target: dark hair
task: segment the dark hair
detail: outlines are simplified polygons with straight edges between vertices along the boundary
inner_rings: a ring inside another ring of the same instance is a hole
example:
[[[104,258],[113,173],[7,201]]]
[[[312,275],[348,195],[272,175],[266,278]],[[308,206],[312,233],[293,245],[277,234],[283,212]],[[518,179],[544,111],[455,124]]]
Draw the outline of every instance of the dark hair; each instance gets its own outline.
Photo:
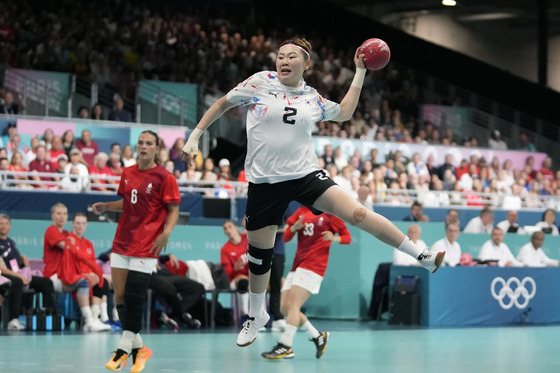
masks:
[[[89,116],[90,111],[88,107],[84,106],[80,106],[77,111],[77,115],[79,116],[79,115],[82,110],[86,110]]]
[[[160,139],[156,132],[150,130],[146,130],[142,132],[141,132],[139,136],[145,133],[147,133],[155,137],[156,141],[156,146],[160,147]]]
[[[552,211],[555,215],[556,217],[556,211],[554,209],[548,208],[543,212],[542,216],[541,221],[544,221],[545,219],[545,215],[548,213],[546,212]]]
[[[481,210],[480,215],[480,216],[487,215],[485,214],[493,213],[493,212],[489,207],[485,207]]]
[[[85,213],[80,212],[76,212],[73,216],[72,221],[75,221],[77,217],[78,217],[82,216],[86,218],[87,221],[87,217]]]
[[[310,55],[312,48],[311,43],[304,38],[295,37],[284,41],[279,45],[279,49],[280,48],[285,45],[289,44],[293,44],[298,46],[305,50],[308,53],[303,53],[304,55],[305,60],[306,60],[310,59]]]

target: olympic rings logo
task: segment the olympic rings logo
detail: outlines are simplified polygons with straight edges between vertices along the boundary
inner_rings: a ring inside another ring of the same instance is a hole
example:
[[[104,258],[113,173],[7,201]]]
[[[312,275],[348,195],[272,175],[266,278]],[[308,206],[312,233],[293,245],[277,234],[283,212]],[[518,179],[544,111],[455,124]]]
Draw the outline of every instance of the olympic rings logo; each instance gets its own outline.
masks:
[[[500,277],[495,277],[491,284],[491,293],[493,298],[497,300],[502,308],[506,310],[512,308],[514,304],[518,309],[524,309],[528,304],[530,299],[534,297],[536,293],[536,282],[530,277],[524,277],[521,281],[515,277],[511,277],[506,281]],[[529,289],[528,291],[526,284],[530,284]],[[522,303],[520,300],[521,297]]]

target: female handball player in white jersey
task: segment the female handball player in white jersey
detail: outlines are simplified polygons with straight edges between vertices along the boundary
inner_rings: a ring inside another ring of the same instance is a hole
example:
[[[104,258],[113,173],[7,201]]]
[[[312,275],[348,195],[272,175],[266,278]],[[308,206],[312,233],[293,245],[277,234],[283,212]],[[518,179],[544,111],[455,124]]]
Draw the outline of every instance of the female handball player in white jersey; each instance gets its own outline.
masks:
[[[124,169],[121,178],[117,194],[123,198],[112,202],[98,202],[93,205],[93,210],[98,214],[108,210],[122,211],[113,243],[110,260],[116,306],[123,330],[123,335],[113,356],[106,364],[105,368],[119,372],[127,363],[128,356],[132,355],[132,372],[142,372],[146,362],[151,356],[153,352],[144,345],[140,333],[144,302],[151,275],[155,270],[159,254],[167,245],[170,234],[176,224],[179,214],[180,194],[175,177],[156,162],[156,156],[159,150],[160,141],[156,133],[151,131],[145,131],[140,134],[137,144],[138,163]]]
[[[316,123],[320,121],[347,121],[352,117],[358,102],[366,71],[361,54],[356,50],[354,57],[356,72],[349,90],[339,104],[324,98],[303,80],[303,73],[311,67],[310,57],[311,45],[306,39],[295,38],[283,42],[278,49],[276,61],[276,71],[265,71],[254,74],[215,102],[204,115],[191,134],[183,149],[182,159],[190,163],[198,151],[198,142],[204,130],[231,108],[240,105],[249,107],[246,122],[248,145],[245,167],[246,177],[249,182],[248,197],[246,212],[246,225],[249,247],[247,255],[250,271],[250,295],[249,316],[236,340],[239,346],[247,346],[255,340],[259,329],[268,322],[269,316],[263,307],[266,289],[269,281],[275,236],[278,225],[282,224],[282,216],[290,201],[294,200],[316,212],[328,212],[373,235],[382,241],[416,258],[428,271],[435,272],[440,265],[445,254],[420,249],[386,218],[365,208],[344,191],[319,168],[311,136]]]

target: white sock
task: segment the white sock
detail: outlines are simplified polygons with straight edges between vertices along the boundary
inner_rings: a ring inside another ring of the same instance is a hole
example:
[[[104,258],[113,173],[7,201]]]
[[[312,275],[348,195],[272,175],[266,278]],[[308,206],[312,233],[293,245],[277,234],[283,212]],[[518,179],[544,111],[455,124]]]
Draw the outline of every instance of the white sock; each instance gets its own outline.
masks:
[[[301,329],[307,333],[312,339],[319,337],[320,334],[318,330],[311,324],[309,320],[301,326]]]
[[[126,352],[129,356],[130,354],[132,349],[132,345],[136,334],[131,331],[125,330],[123,333],[121,340],[120,340],[117,348],[122,350]]]
[[[295,326],[288,324],[287,324],[284,332],[279,342],[285,345],[290,347],[292,346],[294,337],[296,332],[298,328]]]
[[[114,322],[119,321],[119,316],[117,311],[116,306],[114,306],[112,312],[112,319]]]
[[[84,306],[86,307],[81,307],[81,312],[85,322],[87,324],[91,323],[94,319],[93,318],[92,309],[88,306]]]
[[[140,335],[140,333],[137,333],[134,338],[132,345],[132,349],[136,349],[137,348],[139,349],[143,347],[144,346],[142,338]]]
[[[107,308],[107,304],[106,302],[104,303],[102,302],[100,306],[100,319],[102,322],[106,322],[109,320]]]
[[[248,312],[249,317],[253,317],[261,315],[261,313],[265,312],[263,308],[264,301],[266,293],[266,292],[259,293],[255,294],[256,293],[249,292],[249,314]]]
[[[101,312],[100,305],[98,304],[95,304],[91,305],[91,308],[93,320],[98,320]]]
[[[402,243],[396,249],[409,255],[410,255],[416,259],[418,259],[419,255],[423,252],[422,251],[410,238],[406,236]]]

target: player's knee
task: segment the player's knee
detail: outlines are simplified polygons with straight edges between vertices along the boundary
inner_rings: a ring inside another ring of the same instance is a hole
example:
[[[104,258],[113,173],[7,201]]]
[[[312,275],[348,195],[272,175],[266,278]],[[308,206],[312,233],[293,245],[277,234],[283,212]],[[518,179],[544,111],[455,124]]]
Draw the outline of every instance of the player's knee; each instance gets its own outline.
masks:
[[[247,254],[248,263],[251,273],[258,275],[262,275],[268,273],[271,268],[274,254],[274,248],[266,249],[260,249],[250,245]]]
[[[358,206],[360,207],[355,208],[353,216],[353,221],[354,219],[355,224],[360,224],[365,219],[367,212],[366,208],[362,206]]]
[[[126,304],[128,312],[135,314],[140,314],[140,318],[143,310],[143,305],[150,280],[150,274],[134,271],[129,271],[125,288],[124,297],[124,303]]]

